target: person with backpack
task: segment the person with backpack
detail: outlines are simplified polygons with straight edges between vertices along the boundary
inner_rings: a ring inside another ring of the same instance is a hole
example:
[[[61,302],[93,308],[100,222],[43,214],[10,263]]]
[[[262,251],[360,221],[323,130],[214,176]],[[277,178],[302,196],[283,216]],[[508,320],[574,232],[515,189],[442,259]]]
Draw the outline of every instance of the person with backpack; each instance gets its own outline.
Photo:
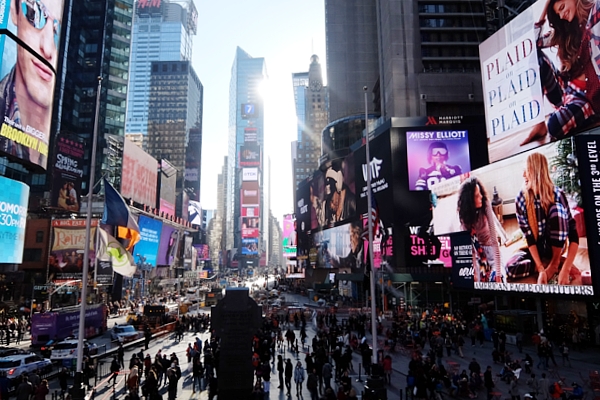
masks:
[[[168,400],[175,400],[177,396],[178,382],[181,376],[176,367],[176,363],[173,363],[167,371],[168,387]]]
[[[566,366],[567,362],[569,367],[572,367],[569,357],[569,349],[564,341],[563,341],[559,349],[561,353],[562,359],[562,366]]]

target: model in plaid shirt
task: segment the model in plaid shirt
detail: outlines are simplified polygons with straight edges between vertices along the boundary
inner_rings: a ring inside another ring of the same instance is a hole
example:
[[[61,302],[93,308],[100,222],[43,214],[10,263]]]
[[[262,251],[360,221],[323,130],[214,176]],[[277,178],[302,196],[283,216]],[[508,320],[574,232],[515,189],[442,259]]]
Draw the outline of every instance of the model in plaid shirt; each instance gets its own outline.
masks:
[[[558,274],[558,284],[569,284],[580,272],[573,264],[579,245],[579,239],[574,218],[572,217],[566,196],[562,190],[554,185],[550,177],[548,163],[546,157],[540,153],[533,153],[528,156],[525,169],[523,174],[525,185],[516,198],[516,213],[520,228],[523,232],[538,275],[538,284],[545,284]],[[567,256],[561,268],[561,258],[565,245],[568,241]]]
[[[521,144],[523,145],[542,138],[548,133],[555,139],[560,139],[571,133],[579,131],[596,123],[600,114],[600,67],[599,63],[600,43],[598,39],[600,31],[600,4],[593,0],[547,0],[539,20],[535,25],[535,33],[541,81],[545,96],[556,108],[546,123],[542,122],[533,127],[528,136]],[[555,47],[561,64],[560,69],[556,68],[541,49]],[[541,33],[547,17],[552,29],[543,35]]]

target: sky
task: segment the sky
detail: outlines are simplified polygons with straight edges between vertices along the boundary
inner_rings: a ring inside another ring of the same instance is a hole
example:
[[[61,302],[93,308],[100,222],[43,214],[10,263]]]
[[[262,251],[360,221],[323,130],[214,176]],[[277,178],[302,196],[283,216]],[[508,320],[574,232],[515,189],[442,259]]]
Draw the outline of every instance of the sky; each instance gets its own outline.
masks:
[[[319,55],[325,81],[326,77],[324,0],[307,0],[300,2],[285,0],[243,0],[219,2],[194,0],[198,11],[198,31],[194,38],[192,64],[204,87],[201,193],[201,204],[204,209],[216,209],[217,199],[217,177],[223,166],[223,160],[227,152],[230,76],[237,45],[255,58],[264,57],[269,78],[265,88],[264,169],[269,156],[271,161],[271,210],[281,225],[284,214],[293,213],[293,190],[291,160],[291,142],[297,138],[297,122],[293,97],[292,72],[308,72],[311,54]]]

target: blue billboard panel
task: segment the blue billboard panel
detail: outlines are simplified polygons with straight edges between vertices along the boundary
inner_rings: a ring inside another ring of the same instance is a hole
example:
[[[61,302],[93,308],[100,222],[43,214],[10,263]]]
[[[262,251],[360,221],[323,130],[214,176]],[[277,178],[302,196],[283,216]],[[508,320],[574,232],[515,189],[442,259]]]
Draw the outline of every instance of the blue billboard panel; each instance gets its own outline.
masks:
[[[3,177],[0,177],[0,186],[2,189],[0,192],[0,263],[22,263],[23,252],[29,193],[29,188],[26,184]]]
[[[137,265],[143,269],[157,266],[157,257],[162,227],[162,222],[145,216],[140,216],[138,222],[140,229],[141,239],[135,246],[133,255]]]
[[[256,238],[243,238],[242,241],[242,246],[241,251],[242,255],[258,255],[258,239]]]

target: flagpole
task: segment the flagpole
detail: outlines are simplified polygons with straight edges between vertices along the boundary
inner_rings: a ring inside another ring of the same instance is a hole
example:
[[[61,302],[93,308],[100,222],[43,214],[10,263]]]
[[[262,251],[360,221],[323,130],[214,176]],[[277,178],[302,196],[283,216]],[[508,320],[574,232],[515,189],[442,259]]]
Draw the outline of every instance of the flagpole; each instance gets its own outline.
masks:
[[[77,358],[76,375],[74,385],[74,389],[81,394],[83,390],[83,354],[84,352],[83,343],[85,335],[85,320],[89,262],[92,209],[92,201],[95,175],[98,129],[100,106],[100,97],[101,93],[102,77],[98,76],[98,83],[96,101],[96,112],[92,140],[92,148],[90,158],[90,166],[87,203],[86,220],[86,231],[84,253],[84,259],[82,275],[82,279],[81,302],[79,320]],[[74,399],[80,397],[73,395]]]
[[[369,240],[368,251],[370,267],[370,272],[369,276],[370,280],[371,306],[371,323],[372,345],[372,364],[377,364],[377,321],[375,292],[376,290],[376,277],[374,265],[373,248],[373,223],[371,213],[372,215],[372,194],[371,185],[370,142],[368,122],[368,90],[367,86],[364,86],[365,118],[366,153],[367,175],[367,198],[368,220],[368,238]]]
[[[100,223],[97,224],[96,230],[95,241],[95,245],[94,250],[95,248],[96,256],[94,262],[94,284],[93,286],[95,295],[96,295],[95,301],[97,301],[97,296],[98,292],[97,287],[98,283],[97,278],[98,256],[99,244],[99,235]]]

